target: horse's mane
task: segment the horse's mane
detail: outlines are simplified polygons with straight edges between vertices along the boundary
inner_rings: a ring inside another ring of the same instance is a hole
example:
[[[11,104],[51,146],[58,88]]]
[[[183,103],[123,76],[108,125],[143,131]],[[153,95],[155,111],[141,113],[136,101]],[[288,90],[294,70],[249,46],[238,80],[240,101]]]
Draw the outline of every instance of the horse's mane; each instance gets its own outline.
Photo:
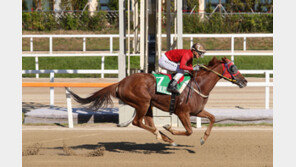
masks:
[[[209,68],[213,67],[218,64],[223,62],[223,59],[222,61],[217,59],[215,56],[208,62],[209,63],[205,66]],[[210,71],[201,70],[196,73],[198,74],[196,75],[201,76],[209,72]]]
[[[214,56],[211,61],[210,60],[207,66],[208,67],[212,67],[217,64],[222,62],[223,61],[219,60]]]

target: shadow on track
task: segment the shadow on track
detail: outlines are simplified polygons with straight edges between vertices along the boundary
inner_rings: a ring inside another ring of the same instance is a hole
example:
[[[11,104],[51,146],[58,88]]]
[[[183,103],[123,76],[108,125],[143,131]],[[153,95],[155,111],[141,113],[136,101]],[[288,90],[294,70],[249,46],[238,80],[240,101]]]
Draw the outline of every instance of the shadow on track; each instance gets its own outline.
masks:
[[[93,144],[87,144],[74,146],[70,146],[71,149],[87,149],[91,150],[95,149],[99,146],[105,147],[105,151],[119,153],[123,153],[127,152],[131,153],[152,154],[175,154],[175,151],[181,151],[183,150],[191,154],[195,153],[195,151],[187,148],[194,147],[192,146],[186,145],[170,146],[169,144],[159,143],[152,143],[138,144],[134,142],[99,142],[97,145]],[[51,149],[64,149],[61,147],[56,147],[54,148],[48,148]]]

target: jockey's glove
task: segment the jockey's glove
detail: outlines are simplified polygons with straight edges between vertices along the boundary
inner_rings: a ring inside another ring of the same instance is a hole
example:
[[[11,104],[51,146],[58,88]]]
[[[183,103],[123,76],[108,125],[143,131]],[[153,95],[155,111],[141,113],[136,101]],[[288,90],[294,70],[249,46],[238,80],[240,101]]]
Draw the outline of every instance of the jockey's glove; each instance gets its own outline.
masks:
[[[197,65],[193,67],[194,72],[195,71],[199,71],[200,67]]]

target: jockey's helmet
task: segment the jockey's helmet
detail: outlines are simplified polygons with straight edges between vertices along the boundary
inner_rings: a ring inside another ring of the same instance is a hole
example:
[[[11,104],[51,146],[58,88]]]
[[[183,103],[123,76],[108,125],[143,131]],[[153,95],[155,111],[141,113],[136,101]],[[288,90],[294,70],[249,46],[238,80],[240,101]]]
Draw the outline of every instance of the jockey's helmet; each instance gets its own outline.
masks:
[[[199,56],[200,54],[202,58],[203,56],[206,51],[205,47],[201,44],[200,43],[196,43],[192,45],[191,50],[194,51],[198,52]]]

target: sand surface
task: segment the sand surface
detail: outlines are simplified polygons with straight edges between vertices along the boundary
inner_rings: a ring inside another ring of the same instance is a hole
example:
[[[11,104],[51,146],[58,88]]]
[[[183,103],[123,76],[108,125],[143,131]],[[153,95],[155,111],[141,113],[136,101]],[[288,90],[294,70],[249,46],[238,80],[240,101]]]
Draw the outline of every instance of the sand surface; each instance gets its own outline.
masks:
[[[65,167],[88,166],[128,167],[139,166],[143,167],[182,166],[228,166],[273,166],[273,132],[272,127],[265,126],[231,127],[214,127],[211,135],[205,144],[201,146],[199,140],[204,132],[205,128],[195,129],[191,136],[174,136],[160,128],[160,130],[175,140],[178,146],[171,146],[165,143],[157,141],[154,135],[137,127],[117,128],[112,125],[104,126],[104,124],[93,124],[88,126],[78,126],[73,129],[55,126],[23,126],[22,134],[23,140],[23,152],[27,147],[37,143],[43,144],[38,154],[39,155],[23,156],[23,166],[26,167],[44,167],[61,166]],[[86,155],[100,146],[105,148],[104,156],[88,157]],[[66,155],[63,149],[64,143],[78,155]]]

